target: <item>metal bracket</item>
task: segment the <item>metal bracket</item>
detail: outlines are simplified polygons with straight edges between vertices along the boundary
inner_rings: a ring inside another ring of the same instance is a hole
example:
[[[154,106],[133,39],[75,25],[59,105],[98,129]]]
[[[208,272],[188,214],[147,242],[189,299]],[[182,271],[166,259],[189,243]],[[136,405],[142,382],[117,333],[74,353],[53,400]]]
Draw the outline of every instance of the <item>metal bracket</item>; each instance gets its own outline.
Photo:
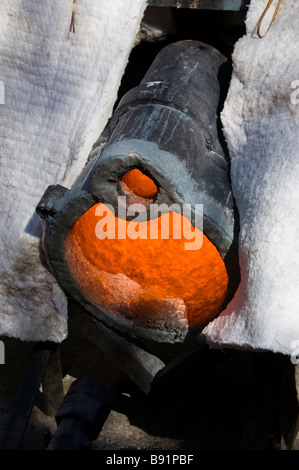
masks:
[[[56,200],[60,197],[62,197],[67,190],[68,189],[58,184],[56,185],[50,185],[46,190],[36,208],[36,211],[41,218],[45,218],[49,216],[53,216],[55,213],[54,204]]]

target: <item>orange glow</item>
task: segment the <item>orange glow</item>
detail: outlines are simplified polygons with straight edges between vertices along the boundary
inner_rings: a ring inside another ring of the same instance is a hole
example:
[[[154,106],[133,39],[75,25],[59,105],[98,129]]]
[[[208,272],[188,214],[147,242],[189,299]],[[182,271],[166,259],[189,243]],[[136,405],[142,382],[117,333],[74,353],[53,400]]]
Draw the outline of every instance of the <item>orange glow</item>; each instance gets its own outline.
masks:
[[[147,176],[137,169],[133,169],[128,172],[121,178],[121,182],[127,186],[123,189],[129,188],[128,189],[137,196],[144,198],[152,199],[156,197],[158,190],[156,185],[152,179]]]
[[[156,220],[159,227],[159,235],[157,239],[142,238],[130,239],[118,239],[117,234],[134,227],[139,234],[146,233],[151,221],[137,222],[115,218],[114,214],[105,205],[97,204],[80,217],[67,235],[65,246],[65,258],[70,272],[82,293],[88,302],[103,308],[115,317],[129,320],[135,325],[165,330],[176,328],[183,329],[205,325],[217,315],[226,295],[228,279],[225,265],[216,248],[203,234],[203,246],[198,250],[186,250],[184,237],[179,238],[174,237],[176,229],[170,229],[184,223],[184,216],[173,212],[163,215]],[[105,238],[101,240],[96,236],[95,229],[100,219],[95,213],[100,206],[105,209],[108,223],[115,223],[116,231],[116,239]],[[169,216],[170,234],[169,239],[162,239],[161,232],[164,218]],[[192,233],[198,230],[192,226]]]

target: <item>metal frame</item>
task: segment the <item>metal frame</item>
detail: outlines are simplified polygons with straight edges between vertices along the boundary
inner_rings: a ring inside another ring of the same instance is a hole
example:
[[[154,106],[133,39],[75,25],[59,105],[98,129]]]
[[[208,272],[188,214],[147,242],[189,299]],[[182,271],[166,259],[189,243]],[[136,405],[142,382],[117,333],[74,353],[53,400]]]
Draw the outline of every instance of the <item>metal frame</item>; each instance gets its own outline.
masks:
[[[229,11],[247,11],[251,0],[148,0],[148,6],[163,7],[185,8],[196,9],[218,10]]]

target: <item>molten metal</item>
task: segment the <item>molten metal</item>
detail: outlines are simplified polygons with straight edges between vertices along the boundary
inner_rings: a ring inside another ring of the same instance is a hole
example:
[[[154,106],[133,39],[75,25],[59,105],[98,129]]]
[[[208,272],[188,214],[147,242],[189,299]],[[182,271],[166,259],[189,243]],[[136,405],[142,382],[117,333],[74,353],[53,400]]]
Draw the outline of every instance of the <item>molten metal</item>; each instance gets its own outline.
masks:
[[[153,180],[137,169],[134,169],[129,171],[121,178],[121,182],[124,192],[129,191],[142,198],[155,199],[159,190]]]
[[[215,247],[203,233],[203,244],[200,250],[189,251],[184,249],[186,240],[183,233],[180,239],[174,238],[176,227],[184,224],[184,216],[173,211],[158,218],[159,234],[158,239],[141,238],[133,239],[119,239],[117,234],[135,226],[136,232],[145,233],[151,221],[140,222],[128,221],[116,218],[107,206],[106,211],[108,218],[116,227],[116,239],[106,238],[99,240],[94,230],[100,218],[96,216],[97,204],[80,217],[67,235],[65,246],[65,257],[69,271],[86,299],[115,317],[130,321],[135,325],[156,329],[190,328],[204,326],[218,314],[226,296],[228,280],[225,264]],[[161,232],[165,216],[169,222],[169,239],[162,239]],[[199,230],[193,226],[194,231]]]

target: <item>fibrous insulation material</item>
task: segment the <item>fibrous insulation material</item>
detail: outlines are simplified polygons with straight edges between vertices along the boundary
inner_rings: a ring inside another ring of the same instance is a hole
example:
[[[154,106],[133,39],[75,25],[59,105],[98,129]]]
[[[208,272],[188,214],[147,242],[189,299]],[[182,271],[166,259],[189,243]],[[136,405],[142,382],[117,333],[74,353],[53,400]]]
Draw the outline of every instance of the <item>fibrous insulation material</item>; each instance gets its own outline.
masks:
[[[267,350],[293,355],[298,354],[299,336],[299,184],[299,30],[298,26],[299,4],[297,0],[282,1],[281,5],[274,22],[267,32],[277,2],[274,2],[266,16],[261,29],[262,39],[256,36],[256,27],[267,2],[263,0],[252,0],[246,21],[247,34],[236,43],[233,56],[234,71],[222,116],[222,121],[230,152],[232,187],[240,217],[239,253],[240,257],[241,283],[234,298],[223,313],[206,328],[204,332],[209,342],[217,347],[229,346]]]
[[[0,275],[0,334],[27,340],[41,341],[48,340],[59,342],[67,336],[67,304],[65,296],[50,273],[42,266],[39,253],[40,223],[35,208],[48,185],[59,184],[69,187],[82,170],[92,146],[102,131],[111,114],[123,73],[137,34],[146,4],[146,0],[62,0],[2,0],[0,20],[0,66],[1,94],[0,117],[1,161],[0,212],[1,216]],[[75,32],[70,32],[71,18],[75,11]]]

